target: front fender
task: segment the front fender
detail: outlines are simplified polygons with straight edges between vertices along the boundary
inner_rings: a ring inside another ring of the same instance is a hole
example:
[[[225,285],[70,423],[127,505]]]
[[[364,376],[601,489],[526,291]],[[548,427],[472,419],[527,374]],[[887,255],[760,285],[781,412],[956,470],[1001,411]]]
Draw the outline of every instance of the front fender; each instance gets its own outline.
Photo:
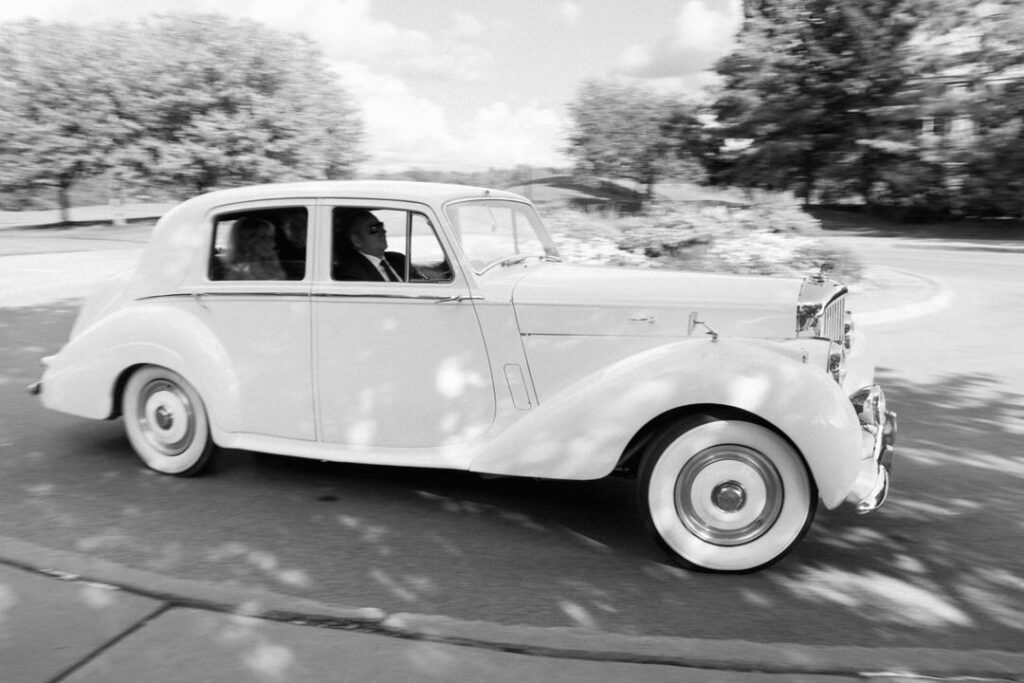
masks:
[[[197,317],[179,307],[153,301],[142,301],[126,306],[95,322],[72,338],[57,354],[44,359],[45,369],[42,379],[42,402],[48,408],[93,419],[106,419],[116,414],[115,395],[117,383],[123,372],[134,366],[148,364],[163,366],[173,370],[189,381],[203,398],[212,424],[227,431],[238,422],[239,384],[231,359],[217,339]]]
[[[791,440],[803,455],[826,505],[833,508],[844,499],[857,475],[861,451],[861,432],[856,414],[844,393],[823,368],[806,364],[798,347],[768,341],[720,338],[717,342],[705,339],[683,340],[632,356],[579,380],[533,410],[499,436],[494,447],[473,460],[470,470],[493,473],[571,479],[595,479],[609,474],[630,441],[651,419],[681,407],[708,404],[727,406],[754,414],[771,424]]]

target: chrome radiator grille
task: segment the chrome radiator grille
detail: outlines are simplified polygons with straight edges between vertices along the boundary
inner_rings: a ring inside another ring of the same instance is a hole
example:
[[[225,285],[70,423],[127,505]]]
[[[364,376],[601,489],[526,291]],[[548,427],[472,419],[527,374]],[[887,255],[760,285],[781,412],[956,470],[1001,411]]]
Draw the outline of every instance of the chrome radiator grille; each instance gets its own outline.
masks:
[[[827,338],[838,343],[842,343],[845,335],[845,302],[846,296],[842,295],[832,301],[826,306],[819,323],[820,327],[817,336]]]
[[[818,277],[808,277],[803,283],[797,308],[797,336],[829,339],[841,344],[845,342],[846,331],[845,303],[847,292],[846,287],[836,281]]]

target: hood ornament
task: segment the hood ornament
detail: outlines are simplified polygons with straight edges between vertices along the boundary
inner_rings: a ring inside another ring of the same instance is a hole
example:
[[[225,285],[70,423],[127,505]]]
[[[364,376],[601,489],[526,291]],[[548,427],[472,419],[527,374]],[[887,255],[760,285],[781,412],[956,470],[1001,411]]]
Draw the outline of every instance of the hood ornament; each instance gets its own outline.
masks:
[[[825,261],[818,265],[818,273],[811,273],[808,277],[809,280],[818,283],[822,283],[831,278],[828,276],[834,269],[834,264],[831,262]]]

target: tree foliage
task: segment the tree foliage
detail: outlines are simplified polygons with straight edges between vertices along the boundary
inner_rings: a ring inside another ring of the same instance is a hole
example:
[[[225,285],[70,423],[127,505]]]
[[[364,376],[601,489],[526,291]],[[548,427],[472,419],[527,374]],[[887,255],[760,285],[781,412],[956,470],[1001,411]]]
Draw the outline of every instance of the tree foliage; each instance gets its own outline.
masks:
[[[926,139],[922,156],[940,165],[945,190],[944,204],[955,212],[969,214],[1021,214],[1024,207],[1024,30],[1024,7],[1015,0],[973,0],[969,1],[935,0],[936,10],[925,27],[923,47],[915,57],[918,68],[928,86],[924,88],[925,112],[935,124],[935,134]]]
[[[911,78],[904,55],[919,18],[917,0],[865,0],[855,3],[838,3],[831,0],[763,0],[747,3],[737,51],[720,61],[716,69],[725,80],[714,107],[727,136],[750,141],[737,155],[728,178],[744,185],[796,189],[807,201],[825,174],[843,168],[840,178],[866,196],[886,161],[906,151],[911,131],[901,124],[916,119],[913,102],[902,99]]]
[[[743,185],[797,190],[806,200],[859,197],[869,205],[899,210],[902,215],[934,215],[953,213],[1021,213],[1021,192],[1024,188],[1024,19],[1024,7],[1016,0],[864,0],[855,4],[821,0],[747,0],[739,48],[716,66],[725,81],[714,104],[724,135],[748,145],[725,155],[723,179]]]
[[[696,107],[679,101],[676,97],[658,95],[639,86],[616,80],[585,82],[568,109],[572,123],[567,153],[575,159],[575,172],[584,177],[607,177],[628,179],[643,185],[649,198],[657,181],[668,177],[680,177],[692,179],[702,173],[698,160],[704,138]]]
[[[125,184],[162,185],[198,190],[254,182],[310,178],[348,177],[360,159],[361,121],[347,94],[336,83],[320,53],[306,37],[282,33],[251,21],[234,20],[216,15],[174,15],[136,23],[93,26],[21,22],[0,27],[0,187],[47,183],[66,191],[77,179],[106,172]]]
[[[107,41],[95,42],[83,27],[70,24],[47,24],[31,21],[4,27],[0,32],[0,187],[51,185],[57,189],[62,206],[66,206],[68,188],[81,178],[104,171],[115,148],[124,135],[125,123],[116,115],[111,97],[113,85],[103,64],[112,60]]]

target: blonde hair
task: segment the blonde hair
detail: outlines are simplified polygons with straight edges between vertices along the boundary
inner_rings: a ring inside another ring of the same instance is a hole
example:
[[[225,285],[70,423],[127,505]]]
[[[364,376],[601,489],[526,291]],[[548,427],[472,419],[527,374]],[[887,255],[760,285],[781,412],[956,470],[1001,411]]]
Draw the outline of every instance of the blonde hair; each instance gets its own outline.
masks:
[[[230,235],[230,267],[227,274],[229,279],[285,279],[286,275],[275,252],[272,256],[259,255],[253,248],[261,231],[269,230],[272,237],[277,233],[274,224],[265,219],[253,216],[246,216],[235,222]]]

